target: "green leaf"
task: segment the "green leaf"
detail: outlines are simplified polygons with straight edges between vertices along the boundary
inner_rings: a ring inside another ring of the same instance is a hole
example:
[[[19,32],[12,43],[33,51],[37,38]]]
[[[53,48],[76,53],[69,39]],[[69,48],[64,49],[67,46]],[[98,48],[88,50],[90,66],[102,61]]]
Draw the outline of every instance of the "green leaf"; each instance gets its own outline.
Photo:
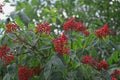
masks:
[[[51,48],[51,46],[43,46],[38,50],[47,50]]]
[[[9,73],[8,73],[4,76],[3,80],[10,80],[10,76],[11,77]]]
[[[5,0],[5,2],[9,2],[9,0]]]
[[[27,30],[29,30],[34,31],[35,25],[31,23],[30,23],[27,28]]]
[[[64,80],[62,72],[58,71],[54,72],[53,71],[50,77],[51,78],[47,80]]]
[[[69,72],[68,75],[69,80],[75,80],[76,75],[76,71],[71,71],[73,72]]]
[[[83,44],[83,48],[89,47],[87,46],[92,42],[94,38],[94,34],[91,34],[85,41],[84,46]]]
[[[28,25],[30,21],[29,17],[27,15],[24,11],[21,10],[18,14],[20,19],[24,24],[25,26],[29,26]]]
[[[52,70],[50,69],[52,69],[52,65],[51,60],[46,64],[44,71],[44,74],[45,80],[49,80],[48,79],[50,75]]]
[[[53,56],[52,60],[52,64],[58,67],[64,67],[65,69],[64,63],[65,65],[65,62],[62,55],[56,54],[58,55]]]
[[[60,60],[61,59],[62,62],[65,66],[66,64],[66,62],[63,55],[59,54],[57,54],[57,56]],[[68,55],[67,54],[67,56],[68,56]]]
[[[111,80],[111,78],[110,74],[106,71],[101,71],[102,74],[106,80]]]
[[[7,70],[9,74],[11,74],[15,73],[16,69],[16,64],[15,63],[11,65],[9,65],[7,66]]]
[[[24,25],[22,21],[21,21],[19,17],[16,17],[15,20],[18,26],[20,26],[20,28],[24,29]]]
[[[111,64],[114,62],[120,61],[119,60],[120,52],[119,54],[120,51],[116,51],[111,55],[112,56],[108,58],[107,61],[110,65]]]
[[[51,18],[52,22],[55,23],[56,22],[56,18]]]
[[[73,60],[76,63],[75,65],[77,67],[77,66],[80,66],[81,63],[80,63],[78,56],[75,54],[75,52],[73,51],[70,52],[70,58],[71,58],[71,60]],[[76,65],[77,64],[77,65]]]
[[[17,39],[16,35],[15,35],[11,33],[7,33],[7,36],[13,40],[16,40]]]
[[[26,31],[22,33],[21,34],[21,35],[26,41],[27,42],[32,45],[33,41],[36,41],[36,36],[34,32],[30,31]]]
[[[31,67],[37,67],[40,63],[36,58],[32,58],[31,57],[30,62]]]
[[[39,0],[33,0],[31,1],[32,5],[40,5],[41,4]]]
[[[76,77],[78,77],[76,79],[80,80],[84,80],[82,72],[81,73],[80,69],[77,69]]]
[[[64,54],[63,56],[67,64],[68,62],[69,64],[70,58],[68,55]]]
[[[47,14],[48,13],[51,11],[47,8],[44,8],[44,10]]]

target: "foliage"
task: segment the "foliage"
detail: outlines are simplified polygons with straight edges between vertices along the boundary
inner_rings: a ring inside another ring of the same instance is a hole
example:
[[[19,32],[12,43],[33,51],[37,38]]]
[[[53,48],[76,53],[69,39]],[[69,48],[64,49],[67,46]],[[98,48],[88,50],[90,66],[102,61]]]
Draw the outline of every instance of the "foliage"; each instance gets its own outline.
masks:
[[[7,80],[17,80],[21,78],[24,80],[113,80],[117,78],[119,80],[120,78],[120,41],[119,43],[120,36],[119,19],[120,21],[119,6],[120,2],[116,0],[86,0],[44,0],[46,1],[40,0],[24,0],[22,1],[16,1],[16,4],[10,3],[16,7],[16,11],[11,14],[6,21],[0,24],[0,33],[1,37],[0,42],[0,79]],[[7,3],[11,1],[6,0]],[[26,76],[22,75],[26,73]]]

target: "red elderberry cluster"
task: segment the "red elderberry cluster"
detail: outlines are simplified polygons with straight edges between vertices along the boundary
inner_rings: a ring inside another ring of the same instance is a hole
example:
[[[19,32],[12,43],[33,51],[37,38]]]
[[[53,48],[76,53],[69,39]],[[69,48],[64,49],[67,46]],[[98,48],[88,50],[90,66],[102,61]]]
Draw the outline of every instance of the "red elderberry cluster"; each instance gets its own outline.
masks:
[[[63,27],[65,31],[73,30],[78,31],[82,31],[83,34],[88,35],[91,33],[87,30],[85,30],[85,25],[81,22],[77,22],[76,23],[75,18],[69,18],[67,22],[64,23]]]
[[[77,22],[76,23],[75,18],[71,18],[69,19],[68,20],[68,21],[64,23],[64,30],[66,30],[67,31],[72,29],[76,31],[81,31],[85,29],[85,26],[81,23],[83,22]]]
[[[8,45],[3,45],[5,46],[0,46],[0,58],[2,61],[4,65],[5,65],[9,64],[13,59],[14,61],[14,56],[12,54],[8,54],[10,50],[7,46]]]
[[[90,66],[91,66],[97,69],[98,70],[104,69],[107,70],[108,69],[108,65],[106,61],[102,61],[98,62],[94,59],[93,58],[92,56],[86,55],[82,57],[82,63],[87,64]]]
[[[63,33],[62,34],[59,38],[55,39],[53,39],[53,41],[55,48],[56,52],[60,54],[69,54],[69,47],[66,47],[67,43],[68,45],[68,40],[67,36]]]
[[[109,27],[108,29],[108,24],[105,24],[103,27],[97,30],[95,30],[95,34],[100,38],[104,38],[102,37],[106,38],[106,36],[110,34]]]
[[[103,68],[103,69],[107,70],[108,69],[108,65],[106,61],[100,61],[97,66],[97,69],[100,70]]]
[[[81,32],[87,36],[91,35],[90,34],[90,32],[88,30],[84,30]]]
[[[36,32],[40,33],[45,32],[47,34],[49,34],[51,30],[51,28],[49,24],[50,23],[45,22],[47,23],[39,24],[38,24],[36,28]]]
[[[6,33],[10,32],[15,31],[18,29],[18,25],[13,23],[11,24],[7,24],[6,27]]]
[[[92,56],[85,55],[84,57],[83,55],[82,62],[82,63],[87,64],[91,66],[93,66],[97,63],[96,62],[92,57]]]
[[[114,77],[112,77],[112,80],[118,80]]]
[[[112,79],[113,80],[117,80],[117,78],[115,77],[120,76],[120,70],[114,70],[112,74],[111,73]]]
[[[18,72],[19,80],[30,80],[31,77],[34,76],[34,72],[31,68],[30,70],[27,66],[20,66],[18,70]]]

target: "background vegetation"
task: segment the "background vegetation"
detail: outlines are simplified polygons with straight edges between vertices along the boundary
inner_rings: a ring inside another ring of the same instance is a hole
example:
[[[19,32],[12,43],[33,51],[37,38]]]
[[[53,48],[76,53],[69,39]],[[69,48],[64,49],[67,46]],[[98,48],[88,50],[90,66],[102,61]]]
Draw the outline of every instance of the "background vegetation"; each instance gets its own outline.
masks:
[[[16,7],[15,11],[11,13],[5,21],[0,23],[0,33],[2,36],[0,40],[0,45],[2,45],[7,44],[10,49],[11,47],[11,51],[15,56],[15,60],[5,68],[1,65],[0,64],[1,75],[4,75],[4,80],[17,80],[18,76],[16,76],[18,70],[14,69],[17,67],[17,68],[21,65],[25,66],[29,66],[31,68],[40,66],[41,68],[41,74],[38,75],[40,76],[35,76],[31,79],[34,80],[111,80],[111,76],[110,75],[113,71],[117,69],[120,70],[120,1],[118,0],[14,0],[14,2],[8,1],[10,0],[5,0],[5,2],[7,2]],[[54,45],[50,43],[53,38],[57,38],[60,33],[64,31],[63,28],[63,24],[71,17],[75,17],[76,21],[80,21],[84,23],[85,25],[87,30],[91,33],[88,37],[77,32],[73,32],[71,36],[68,32],[65,33],[67,34],[70,44],[72,39],[74,42],[73,46],[70,51],[70,56],[66,55],[62,56],[55,53],[54,46]],[[80,60],[85,55],[91,55],[99,60],[106,60],[109,65],[109,69],[106,71],[98,71],[94,69],[94,68],[87,65],[83,65]],[[38,24],[43,23],[45,22],[49,22],[52,29],[51,30],[50,36],[44,34],[40,35],[35,33],[35,28]],[[96,37],[94,33],[94,31],[102,27],[106,22],[109,26],[110,34],[106,39],[102,40]],[[15,23],[19,26],[20,30],[17,32],[9,33],[5,34],[6,29],[5,25],[11,23]],[[16,43],[13,42],[13,40],[17,40],[19,38],[25,39],[23,41]],[[2,69],[6,69],[4,73],[3,74]],[[120,79],[118,76],[118,80]],[[2,64],[1,60],[0,63]]]

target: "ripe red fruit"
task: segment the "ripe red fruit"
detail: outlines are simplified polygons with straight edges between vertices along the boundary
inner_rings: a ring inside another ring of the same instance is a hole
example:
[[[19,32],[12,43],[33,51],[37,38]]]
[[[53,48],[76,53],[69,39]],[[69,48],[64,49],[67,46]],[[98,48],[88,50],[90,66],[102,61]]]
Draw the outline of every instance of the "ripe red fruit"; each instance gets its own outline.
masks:
[[[49,24],[50,23],[45,22],[47,23],[39,24],[38,24],[36,28],[36,32],[40,33],[45,32],[47,34],[49,34],[51,30],[51,28]]]
[[[91,66],[95,66],[96,62],[92,57],[93,56],[86,55],[82,57],[82,63],[87,64]]]
[[[18,25],[13,23],[11,24],[7,24],[6,27],[6,32],[5,30],[6,33],[10,32],[15,31],[18,29]]]
[[[91,35],[90,34],[90,32],[88,30],[84,30],[81,32],[87,36]]]
[[[65,54],[69,54],[69,47],[66,47],[67,43],[68,45],[68,40],[67,36],[63,33],[62,34],[59,38],[55,39],[53,39],[53,44],[54,42],[55,49],[58,54],[63,54],[61,55]]]
[[[108,24],[105,24],[103,27],[97,30],[95,30],[95,34],[100,38],[104,38],[102,37],[106,38],[106,36],[110,34],[109,27],[108,29]]]
[[[10,48],[7,47],[7,45],[2,45],[4,46],[0,46],[0,58],[2,61],[4,65],[5,65],[9,64],[13,59],[14,61],[14,56],[11,54],[9,54]]]
[[[30,70],[27,66],[19,66],[18,71],[19,80],[30,80],[31,77],[34,76],[34,72],[31,68]]]
[[[113,77],[115,77],[120,76],[120,70],[114,70],[112,74],[110,75]]]
[[[108,69],[108,65],[106,61],[100,61],[97,66],[97,69],[100,70],[103,68],[103,69],[107,70]]]
[[[112,77],[112,80],[118,80],[114,77]]]
[[[81,31],[85,30],[85,25],[81,22],[77,22],[76,23],[75,18],[71,17],[73,18],[69,18],[67,22],[64,23],[63,27],[65,31],[73,30],[77,31]]]

